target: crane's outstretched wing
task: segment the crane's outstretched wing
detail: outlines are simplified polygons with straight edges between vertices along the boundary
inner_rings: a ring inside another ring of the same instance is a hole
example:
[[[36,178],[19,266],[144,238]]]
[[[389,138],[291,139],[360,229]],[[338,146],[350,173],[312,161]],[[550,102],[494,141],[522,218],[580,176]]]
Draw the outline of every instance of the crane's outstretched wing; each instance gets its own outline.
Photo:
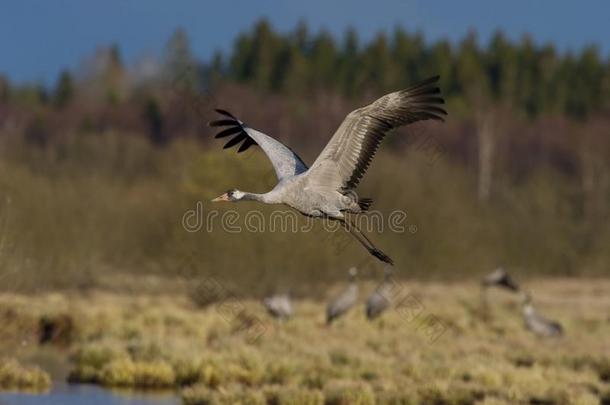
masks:
[[[220,109],[215,110],[228,118],[210,122],[208,126],[215,127],[227,127],[216,135],[215,138],[221,138],[229,136],[234,136],[224,145],[224,149],[232,147],[243,141],[237,152],[240,153],[246,150],[253,145],[259,145],[271,162],[275,170],[278,180],[305,172],[308,168],[299,156],[289,148],[280,142],[259,131],[251,128],[228,112]]]
[[[355,188],[368,168],[378,148],[381,141],[389,130],[422,120],[432,119],[443,121],[443,115],[448,114],[441,106],[444,102],[437,84],[439,76],[435,76],[405,89],[383,96],[371,104],[353,111],[347,116],[311,167],[307,175],[311,186],[329,188],[336,190],[349,190]]]

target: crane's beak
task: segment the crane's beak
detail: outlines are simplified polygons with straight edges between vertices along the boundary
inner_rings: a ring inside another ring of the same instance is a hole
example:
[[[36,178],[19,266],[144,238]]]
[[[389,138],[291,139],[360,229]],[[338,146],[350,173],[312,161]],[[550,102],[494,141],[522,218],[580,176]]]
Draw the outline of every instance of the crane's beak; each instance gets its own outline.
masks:
[[[224,202],[230,201],[227,193],[225,193],[220,196],[211,200],[213,202],[219,202],[226,201]]]

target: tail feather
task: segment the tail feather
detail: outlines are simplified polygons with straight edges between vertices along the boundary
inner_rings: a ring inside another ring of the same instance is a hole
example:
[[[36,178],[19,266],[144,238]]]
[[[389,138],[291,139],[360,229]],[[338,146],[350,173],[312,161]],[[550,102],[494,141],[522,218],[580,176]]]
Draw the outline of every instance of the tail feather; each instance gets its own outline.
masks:
[[[359,199],[358,200],[358,204],[361,210],[361,211],[365,212],[368,211],[371,206],[373,202],[374,201],[370,198],[361,198]]]

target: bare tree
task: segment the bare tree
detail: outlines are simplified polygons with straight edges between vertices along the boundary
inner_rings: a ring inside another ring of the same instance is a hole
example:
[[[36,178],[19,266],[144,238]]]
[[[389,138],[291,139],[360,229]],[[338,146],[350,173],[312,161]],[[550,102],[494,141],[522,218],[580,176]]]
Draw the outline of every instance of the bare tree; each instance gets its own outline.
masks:
[[[478,144],[478,197],[480,201],[485,202],[489,200],[491,193],[493,174],[493,165],[496,143],[496,117],[492,109],[480,109],[477,113],[475,118]]]
[[[608,204],[606,197],[610,189],[610,177],[608,173],[609,168],[607,162],[607,156],[604,156],[603,151],[607,150],[608,146],[603,144],[607,142],[604,135],[607,128],[604,122],[597,120],[584,125],[583,141],[580,146],[581,176],[581,182],[583,202],[583,209],[585,217],[592,222],[596,222],[602,220],[605,215]]]

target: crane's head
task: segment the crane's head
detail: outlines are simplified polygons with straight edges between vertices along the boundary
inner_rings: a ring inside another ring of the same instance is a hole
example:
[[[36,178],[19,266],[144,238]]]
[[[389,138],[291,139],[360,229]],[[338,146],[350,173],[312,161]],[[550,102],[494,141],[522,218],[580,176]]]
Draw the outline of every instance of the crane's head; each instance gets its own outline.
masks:
[[[354,279],[356,278],[358,272],[356,267],[351,267],[348,271],[349,278],[353,280]]]
[[[212,202],[219,202],[223,201],[228,202],[235,202],[239,201],[243,199],[245,195],[245,193],[239,190],[235,189],[231,189],[226,192],[220,196],[212,200]]]
[[[390,280],[393,274],[393,270],[394,270],[393,266],[389,265],[386,265],[384,268],[384,278],[386,281]]]

